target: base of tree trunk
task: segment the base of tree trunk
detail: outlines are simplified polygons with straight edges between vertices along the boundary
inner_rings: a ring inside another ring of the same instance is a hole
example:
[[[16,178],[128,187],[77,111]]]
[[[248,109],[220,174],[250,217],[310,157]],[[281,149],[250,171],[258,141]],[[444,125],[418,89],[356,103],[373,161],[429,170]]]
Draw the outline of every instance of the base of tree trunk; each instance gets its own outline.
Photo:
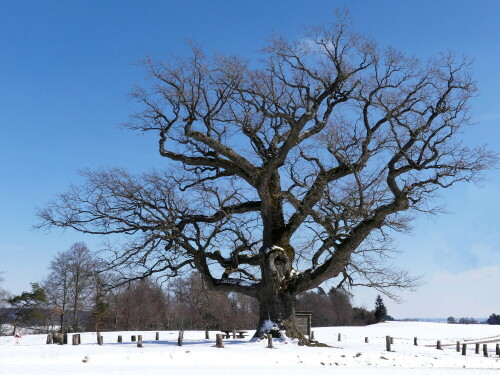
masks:
[[[302,346],[323,347],[330,347],[327,345],[307,338],[298,328],[293,318],[287,319],[281,323],[273,323],[267,320],[261,322],[252,339],[252,341],[258,341],[266,339],[270,336],[281,339],[282,341],[286,341],[288,339],[293,339],[298,340],[298,344]]]

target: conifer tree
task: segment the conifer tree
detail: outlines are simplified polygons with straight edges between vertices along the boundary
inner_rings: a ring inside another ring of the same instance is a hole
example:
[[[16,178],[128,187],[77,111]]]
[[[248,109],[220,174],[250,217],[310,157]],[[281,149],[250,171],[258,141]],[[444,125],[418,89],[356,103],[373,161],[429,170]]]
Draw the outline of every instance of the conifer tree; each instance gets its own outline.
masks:
[[[387,309],[380,295],[378,295],[376,299],[375,306],[375,310],[374,314],[377,321],[378,322],[385,321],[385,318],[387,314]]]

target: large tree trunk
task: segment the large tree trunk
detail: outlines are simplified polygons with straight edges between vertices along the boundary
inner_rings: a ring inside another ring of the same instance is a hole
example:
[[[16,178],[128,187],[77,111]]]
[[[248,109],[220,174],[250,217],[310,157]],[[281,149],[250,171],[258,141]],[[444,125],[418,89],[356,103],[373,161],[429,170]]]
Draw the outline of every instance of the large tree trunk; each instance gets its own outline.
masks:
[[[298,329],[296,325],[294,317],[295,313],[295,293],[283,288],[279,288],[277,284],[273,281],[266,283],[262,283],[259,293],[259,323],[254,338],[259,339],[265,338],[270,334],[275,337],[286,338],[295,338],[307,343],[308,341]]]

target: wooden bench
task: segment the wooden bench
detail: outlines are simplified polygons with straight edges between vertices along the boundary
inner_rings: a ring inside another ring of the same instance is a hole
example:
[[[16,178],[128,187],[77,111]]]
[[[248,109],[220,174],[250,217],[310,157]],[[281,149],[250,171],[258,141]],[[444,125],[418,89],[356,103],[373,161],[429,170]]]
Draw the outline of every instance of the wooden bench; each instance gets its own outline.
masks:
[[[233,336],[233,338],[243,339],[248,336],[247,331],[239,330],[220,330],[225,334],[225,338],[228,339],[231,337],[231,333]]]

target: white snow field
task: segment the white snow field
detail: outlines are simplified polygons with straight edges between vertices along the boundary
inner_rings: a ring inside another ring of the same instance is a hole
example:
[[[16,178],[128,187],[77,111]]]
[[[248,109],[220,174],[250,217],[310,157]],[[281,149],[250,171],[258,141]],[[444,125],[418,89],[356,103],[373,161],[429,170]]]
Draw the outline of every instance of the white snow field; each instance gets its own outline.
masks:
[[[414,322],[390,322],[364,327],[331,327],[314,329],[316,339],[333,347],[300,347],[294,342],[274,342],[275,349],[267,349],[267,341],[251,342],[247,339],[224,339],[224,349],[215,348],[215,332],[210,333],[211,340],[204,340],[204,331],[185,331],[183,347],[177,346],[177,332],[160,332],[160,341],[155,341],[155,332],[103,332],[104,346],[96,345],[96,333],[83,333],[81,337],[82,345],[45,345],[46,335],[25,335],[17,346],[13,337],[0,337],[0,374],[18,375],[53,374],[73,375],[88,374],[118,375],[157,374],[202,374],[207,375],[234,374],[278,374],[295,375],[346,374],[352,375],[387,374],[434,374],[438,375],[465,374],[500,374],[500,357],[495,354],[496,342],[500,342],[500,326],[472,325]],[[484,357],[481,343],[480,354],[475,354],[475,342],[488,341],[488,357]],[[466,356],[456,352],[456,340],[468,343]],[[130,336],[143,334],[143,348],[138,348],[135,342],[130,341]],[[385,338],[388,334],[394,338],[391,352],[386,351]],[[436,340],[441,340],[444,350],[436,350]],[[123,336],[123,343],[116,343],[118,334]],[[414,337],[418,337],[418,346],[414,346]],[[364,343],[367,336],[370,343]],[[337,340],[341,333],[341,342]]]

